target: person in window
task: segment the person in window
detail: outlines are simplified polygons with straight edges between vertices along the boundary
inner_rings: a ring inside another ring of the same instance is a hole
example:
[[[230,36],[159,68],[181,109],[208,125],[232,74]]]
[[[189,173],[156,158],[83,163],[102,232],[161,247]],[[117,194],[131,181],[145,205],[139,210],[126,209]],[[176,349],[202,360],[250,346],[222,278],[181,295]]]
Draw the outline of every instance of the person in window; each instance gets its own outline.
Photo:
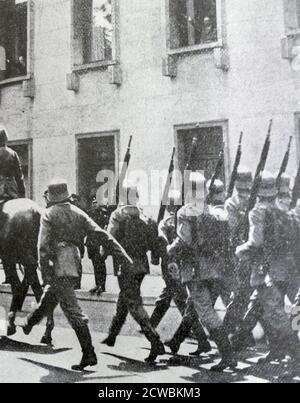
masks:
[[[206,16],[203,21],[203,26],[201,36],[201,43],[205,43],[214,42],[217,40],[217,33],[216,29],[213,24],[210,17]]]
[[[6,130],[2,129],[0,132],[0,202],[2,202],[13,199],[25,197],[25,187],[23,174],[18,154],[13,150],[7,146],[8,138]]]

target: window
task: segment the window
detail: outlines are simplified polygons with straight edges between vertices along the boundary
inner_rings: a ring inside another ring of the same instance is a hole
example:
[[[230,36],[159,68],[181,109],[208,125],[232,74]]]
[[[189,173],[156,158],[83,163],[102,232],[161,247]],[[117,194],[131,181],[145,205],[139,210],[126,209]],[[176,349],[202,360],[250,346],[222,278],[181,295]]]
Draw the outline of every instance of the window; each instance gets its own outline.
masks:
[[[213,174],[219,158],[219,154],[223,147],[223,125],[218,126],[204,127],[194,127],[183,129],[177,129],[178,147],[179,167],[182,172],[184,170],[190,154],[190,150],[193,138],[197,137],[198,140],[196,153],[197,157],[193,162],[193,169],[198,170],[203,170],[206,178],[209,179]],[[222,174],[220,179],[224,181],[225,179],[224,165],[223,163]]]
[[[115,0],[74,0],[73,20],[74,26],[73,32],[74,54],[74,65],[78,66],[98,62],[108,62],[113,60],[114,26],[114,12]]]
[[[116,133],[109,133],[105,135],[100,134],[84,136],[79,136],[77,145],[78,171],[78,192],[81,196],[82,200],[82,204],[86,209],[90,208],[93,199],[96,195],[97,191],[101,184],[97,182],[98,173],[103,170],[107,170],[115,173],[116,158],[115,160],[116,150]]]
[[[300,30],[300,0],[284,0],[285,12],[285,22],[287,33]]]
[[[217,24],[217,7],[216,0],[169,0],[169,45],[170,49],[184,48],[199,45],[211,44],[218,41]]]
[[[21,164],[24,177],[24,180],[26,188],[26,197],[31,198],[32,194],[31,181],[31,142],[29,141],[15,141],[17,142],[12,142],[8,144],[14,151],[16,151],[19,157]]]
[[[27,0],[0,0],[0,80],[21,76],[25,76],[27,73],[27,24],[28,4]]]

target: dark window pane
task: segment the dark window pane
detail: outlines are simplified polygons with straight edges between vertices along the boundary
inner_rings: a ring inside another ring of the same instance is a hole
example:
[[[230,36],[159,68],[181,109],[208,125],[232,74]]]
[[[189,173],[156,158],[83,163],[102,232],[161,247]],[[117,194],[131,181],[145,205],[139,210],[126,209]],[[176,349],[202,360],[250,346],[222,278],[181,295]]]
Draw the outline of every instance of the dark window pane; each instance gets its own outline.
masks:
[[[192,46],[197,44],[215,42],[217,39],[217,28],[216,5],[216,0],[170,0],[170,47],[174,49],[182,47]]]
[[[1,53],[5,58],[5,62],[0,63],[5,67],[1,74],[1,79],[26,75],[27,71],[27,1],[13,0],[2,0],[0,3],[0,45],[2,49]]]

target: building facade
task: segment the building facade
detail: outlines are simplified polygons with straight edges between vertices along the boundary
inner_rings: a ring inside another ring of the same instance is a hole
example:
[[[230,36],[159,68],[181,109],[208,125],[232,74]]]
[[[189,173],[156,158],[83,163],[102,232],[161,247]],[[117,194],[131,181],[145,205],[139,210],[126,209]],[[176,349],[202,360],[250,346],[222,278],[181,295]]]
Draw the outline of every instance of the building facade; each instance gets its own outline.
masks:
[[[224,145],[224,178],[228,181],[240,133],[244,132],[242,164],[255,168],[269,123],[273,117],[272,143],[267,168],[277,173],[290,135],[295,136],[288,171],[293,174],[296,169],[300,150],[300,0],[26,0],[0,0],[0,123],[7,128],[12,145],[20,154],[27,180],[28,196],[41,203],[44,189],[50,179],[57,176],[67,178],[73,192],[80,192],[86,207],[99,186],[98,172],[104,169],[118,170],[127,146],[129,136],[133,135],[130,169],[147,171],[167,169],[172,147],[176,146],[178,167],[182,169],[187,158],[192,137],[198,136],[198,155],[196,167],[205,170],[208,177],[213,170],[220,150]],[[151,213],[156,214],[157,206],[148,206]]]

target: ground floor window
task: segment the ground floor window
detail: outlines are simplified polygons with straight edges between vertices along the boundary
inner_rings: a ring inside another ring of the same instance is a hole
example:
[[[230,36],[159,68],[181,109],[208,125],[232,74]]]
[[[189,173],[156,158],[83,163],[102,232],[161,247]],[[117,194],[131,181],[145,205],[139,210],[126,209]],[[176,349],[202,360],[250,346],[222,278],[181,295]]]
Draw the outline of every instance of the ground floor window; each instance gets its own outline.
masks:
[[[219,157],[219,154],[223,147],[223,126],[218,126],[177,128],[178,153],[180,170],[183,171],[187,163],[190,154],[190,150],[193,138],[196,137],[198,138],[196,158],[193,162],[193,169],[198,170],[203,170],[206,178],[210,178],[213,174]],[[225,182],[225,174],[224,163],[221,178]]]
[[[116,153],[116,133],[112,133],[110,134],[100,134],[83,136],[79,136],[77,145],[78,173],[77,177],[78,185],[78,192],[81,198],[81,203],[84,208],[89,209],[93,199],[96,195],[97,191],[101,184],[97,179],[98,173],[101,171],[106,170],[114,172],[116,171],[116,161],[115,157]]]
[[[9,147],[13,149],[13,150],[17,152],[20,160],[24,176],[24,178],[26,189],[26,197],[31,198],[32,196],[32,190],[31,169],[31,143],[27,141],[24,142],[13,142],[9,144]]]

